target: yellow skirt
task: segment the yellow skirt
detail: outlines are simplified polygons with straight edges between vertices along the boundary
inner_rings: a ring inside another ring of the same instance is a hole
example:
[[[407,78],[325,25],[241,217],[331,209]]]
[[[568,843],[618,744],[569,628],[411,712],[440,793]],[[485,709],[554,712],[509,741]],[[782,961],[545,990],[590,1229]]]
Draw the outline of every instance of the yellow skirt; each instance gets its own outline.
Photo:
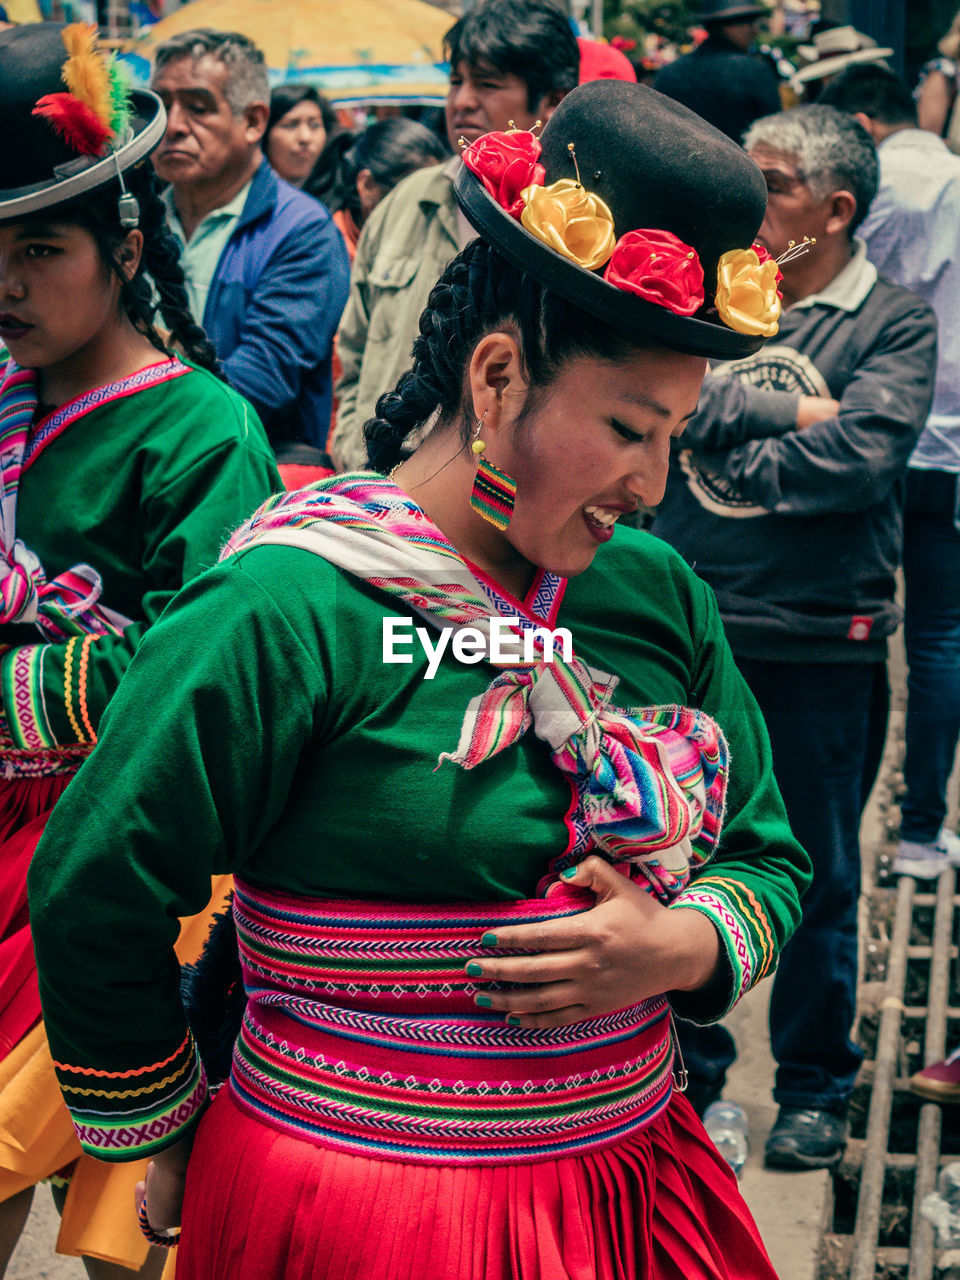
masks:
[[[69,1185],[56,1250],[68,1256],[90,1256],[138,1271],[144,1264],[150,1247],[138,1228],[134,1208],[134,1187],[145,1176],[146,1160],[119,1164],[101,1162],[82,1153],[61,1095],[42,1023],[29,1032],[0,1064],[0,1203],[77,1161]],[[223,911],[233,878],[222,875],[213,879],[211,901],[202,913],[182,920],[176,951],[181,964],[196,961],[208,937],[214,912]],[[172,1256],[164,1272],[164,1280],[172,1280],[174,1261]]]

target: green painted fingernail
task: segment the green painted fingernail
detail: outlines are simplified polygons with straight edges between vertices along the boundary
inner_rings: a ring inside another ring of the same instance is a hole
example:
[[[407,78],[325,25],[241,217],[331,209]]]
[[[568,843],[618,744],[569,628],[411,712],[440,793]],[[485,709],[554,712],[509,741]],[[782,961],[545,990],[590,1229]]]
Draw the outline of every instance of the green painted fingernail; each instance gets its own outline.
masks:
[[[561,878],[566,879],[572,879],[577,873],[579,866],[575,865],[562,870],[560,873]]]
[[[495,933],[487,931],[483,934],[480,940],[480,945],[488,947],[497,947],[497,937]]]
[[[492,1008],[492,999],[486,995],[478,995],[475,999],[478,1006],[485,1008]]]
[[[471,961],[466,966],[466,975],[473,977],[481,977],[483,973],[482,967],[479,963]]]
[[[519,1017],[513,1015],[509,1015],[506,1020],[507,1024],[511,1026],[518,1027],[522,1025]]]

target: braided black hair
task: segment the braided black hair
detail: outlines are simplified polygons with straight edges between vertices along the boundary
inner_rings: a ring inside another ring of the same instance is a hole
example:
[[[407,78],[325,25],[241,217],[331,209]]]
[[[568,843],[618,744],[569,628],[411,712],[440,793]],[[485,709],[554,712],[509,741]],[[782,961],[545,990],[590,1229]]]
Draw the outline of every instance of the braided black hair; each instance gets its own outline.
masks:
[[[437,429],[445,429],[459,421],[464,444],[468,439],[472,423],[466,404],[465,374],[474,348],[484,334],[506,325],[517,331],[525,375],[532,388],[516,425],[517,431],[563,363],[577,356],[592,356],[614,361],[636,354],[642,345],[583,312],[508,263],[494,248],[478,237],[452,260],[432,290],[419,322],[419,334],[413,345],[413,366],[401,377],[395,389],[378,398],[375,416],[364,425],[370,467],[385,472],[407,455],[403,445],[411,433],[437,415]]]
[[[216,353],[204,330],[194,319],[190,310],[183,272],[180,263],[180,249],[167,224],[165,206],[161,198],[159,181],[150,165],[143,165],[137,172],[131,189],[140,202],[140,226],[145,240],[140,268],[130,283],[143,292],[144,272],[152,279],[159,301],[159,309],[167,329],[186,355],[197,365],[223,377]]]
[[[136,274],[128,280],[118,251],[128,232],[120,226],[118,210],[119,184],[113,182],[78,200],[62,207],[57,214],[83,227],[92,234],[103,262],[117,277],[121,284],[120,301],[132,324],[163,354],[171,354],[170,348],[155,327],[155,315],[158,310],[172,339],[193,363],[223,377],[215,351],[201,326],[192,317],[180,262],[180,247],[167,226],[165,205],[160,195],[160,184],[150,164],[145,163],[123,175],[126,188],[137,199],[140,210],[139,227],[143,234],[143,250]]]

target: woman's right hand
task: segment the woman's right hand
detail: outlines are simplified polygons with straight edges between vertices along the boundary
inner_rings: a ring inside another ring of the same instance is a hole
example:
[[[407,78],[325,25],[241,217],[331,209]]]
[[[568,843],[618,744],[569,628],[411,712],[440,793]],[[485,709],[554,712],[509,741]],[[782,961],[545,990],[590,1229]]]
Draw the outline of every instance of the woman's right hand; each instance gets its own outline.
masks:
[[[135,1190],[135,1203],[138,1213],[146,1196],[148,1220],[151,1227],[159,1232],[179,1227],[181,1221],[187,1165],[192,1144],[192,1134],[188,1137],[161,1152],[149,1162],[144,1181],[137,1184]]]

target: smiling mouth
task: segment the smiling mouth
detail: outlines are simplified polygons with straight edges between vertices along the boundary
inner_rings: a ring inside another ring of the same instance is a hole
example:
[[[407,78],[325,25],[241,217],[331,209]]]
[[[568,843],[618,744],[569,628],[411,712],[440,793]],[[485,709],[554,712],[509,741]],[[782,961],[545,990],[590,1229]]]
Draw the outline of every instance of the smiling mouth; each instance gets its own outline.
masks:
[[[624,513],[624,509],[590,504],[582,509],[582,515],[586,526],[593,539],[598,543],[604,543],[613,537],[615,525],[619,516]]]
[[[621,509],[590,505],[583,509],[585,516],[589,522],[598,526],[603,529],[612,528],[619,516],[623,513]]]

